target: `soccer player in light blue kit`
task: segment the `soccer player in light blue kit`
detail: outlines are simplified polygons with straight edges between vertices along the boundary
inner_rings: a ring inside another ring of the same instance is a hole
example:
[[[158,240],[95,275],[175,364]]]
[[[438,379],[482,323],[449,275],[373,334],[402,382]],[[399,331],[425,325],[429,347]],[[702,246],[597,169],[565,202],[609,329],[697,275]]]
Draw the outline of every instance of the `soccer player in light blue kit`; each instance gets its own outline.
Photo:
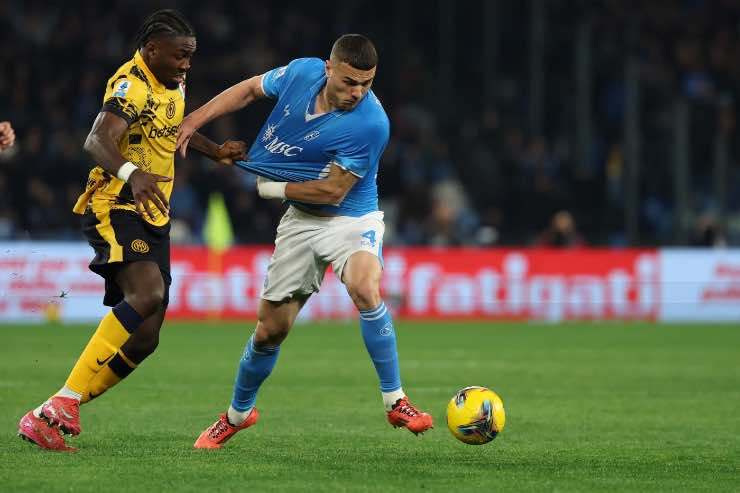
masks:
[[[303,58],[234,85],[184,119],[177,144],[184,156],[191,135],[200,127],[219,116],[242,108],[264,96],[278,101],[249,152],[247,161],[236,164],[258,175],[258,191],[261,197],[282,199],[291,204],[278,226],[274,253],[269,265],[260,304],[256,329],[248,341],[239,365],[231,404],[227,412],[201,434],[195,444],[195,448],[219,448],[237,432],[254,424],[259,418],[255,403],[257,391],[276,363],[280,348],[301,309],[312,293],[318,292],[328,263],[346,287],[360,314],[360,324],[365,345],[377,371],[388,420],[395,427],[405,427],[417,434],[432,428],[432,417],[410,404],[401,386],[395,332],[390,314],[380,296],[379,285],[382,272],[381,250],[384,231],[383,213],[379,211],[376,181],[379,161],[389,139],[389,122],[381,103],[371,90],[378,59],[374,44],[363,35],[349,34],[339,38],[333,46],[329,60]]]

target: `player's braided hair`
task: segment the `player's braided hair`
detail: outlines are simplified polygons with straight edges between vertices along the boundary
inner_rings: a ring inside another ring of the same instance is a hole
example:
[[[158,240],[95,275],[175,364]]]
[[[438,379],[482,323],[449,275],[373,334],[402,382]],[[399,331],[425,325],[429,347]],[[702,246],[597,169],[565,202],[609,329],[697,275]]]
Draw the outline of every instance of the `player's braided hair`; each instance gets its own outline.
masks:
[[[333,46],[331,53],[331,57],[346,63],[359,70],[369,70],[377,66],[378,60],[378,56],[374,44],[365,36],[358,34],[346,34],[337,39]]]
[[[164,9],[155,12],[147,17],[138,32],[135,39],[138,47],[142,47],[154,36],[162,35],[167,36],[195,36],[195,31],[182,14],[176,10],[168,9]]]

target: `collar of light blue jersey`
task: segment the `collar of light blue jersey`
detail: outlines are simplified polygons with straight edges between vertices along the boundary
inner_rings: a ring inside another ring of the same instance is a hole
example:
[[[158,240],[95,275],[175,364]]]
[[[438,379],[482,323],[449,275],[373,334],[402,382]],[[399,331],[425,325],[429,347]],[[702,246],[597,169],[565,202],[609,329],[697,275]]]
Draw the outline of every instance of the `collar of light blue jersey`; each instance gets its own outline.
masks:
[[[345,110],[335,109],[330,112],[318,116],[314,116],[316,98],[326,82],[326,75],[324,75],[312,85],[309,92],[310,96],[308,103],[307,102],[306,114],[314,118],[319,118],[327,115],[342,116],[358,108],[363,101],[367,94],[363,98],[352,110],[347,111]]]

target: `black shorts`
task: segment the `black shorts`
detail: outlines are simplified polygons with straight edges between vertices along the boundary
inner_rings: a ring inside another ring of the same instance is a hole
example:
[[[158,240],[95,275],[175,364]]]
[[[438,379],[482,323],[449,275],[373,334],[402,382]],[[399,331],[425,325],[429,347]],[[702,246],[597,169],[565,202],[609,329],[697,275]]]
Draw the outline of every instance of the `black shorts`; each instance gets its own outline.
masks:
[[[152,261],[158,265],[165,283],[164,305],[168,304],[169,287],[171,283],[170,266],[170,241],[169,237],[170,225],[158,226],[151,225],[134,212],[114,209],[108,212],[96,214],[88,210],[83,217],[83,233],[96,253],[88,268],[105,279],[105,290],[104,305],[114,306],[124,299],[124,294],[115,281],[116,272],[125,262]]]

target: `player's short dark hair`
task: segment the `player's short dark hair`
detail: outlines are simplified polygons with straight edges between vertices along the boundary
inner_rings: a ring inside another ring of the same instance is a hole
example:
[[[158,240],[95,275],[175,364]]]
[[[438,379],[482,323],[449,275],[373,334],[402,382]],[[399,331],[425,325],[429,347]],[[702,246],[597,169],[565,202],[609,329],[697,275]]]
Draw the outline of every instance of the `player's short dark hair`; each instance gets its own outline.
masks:
[[[180,12],[170,9],[163,9],[155,12],[148,16],[144,21],[135,38],[137,47],[143,47],[151,38],[159,36],[183,36],[194,37],[195,33],[194,29]]]
[[[357,69],[362,70],[369,70],[377,66],[378,62],[378,56],[374,44],[365,36],[358,34],[345,34],[336,40],[332,48],[331,57],[335,58],[341,62],[345,62]]]

